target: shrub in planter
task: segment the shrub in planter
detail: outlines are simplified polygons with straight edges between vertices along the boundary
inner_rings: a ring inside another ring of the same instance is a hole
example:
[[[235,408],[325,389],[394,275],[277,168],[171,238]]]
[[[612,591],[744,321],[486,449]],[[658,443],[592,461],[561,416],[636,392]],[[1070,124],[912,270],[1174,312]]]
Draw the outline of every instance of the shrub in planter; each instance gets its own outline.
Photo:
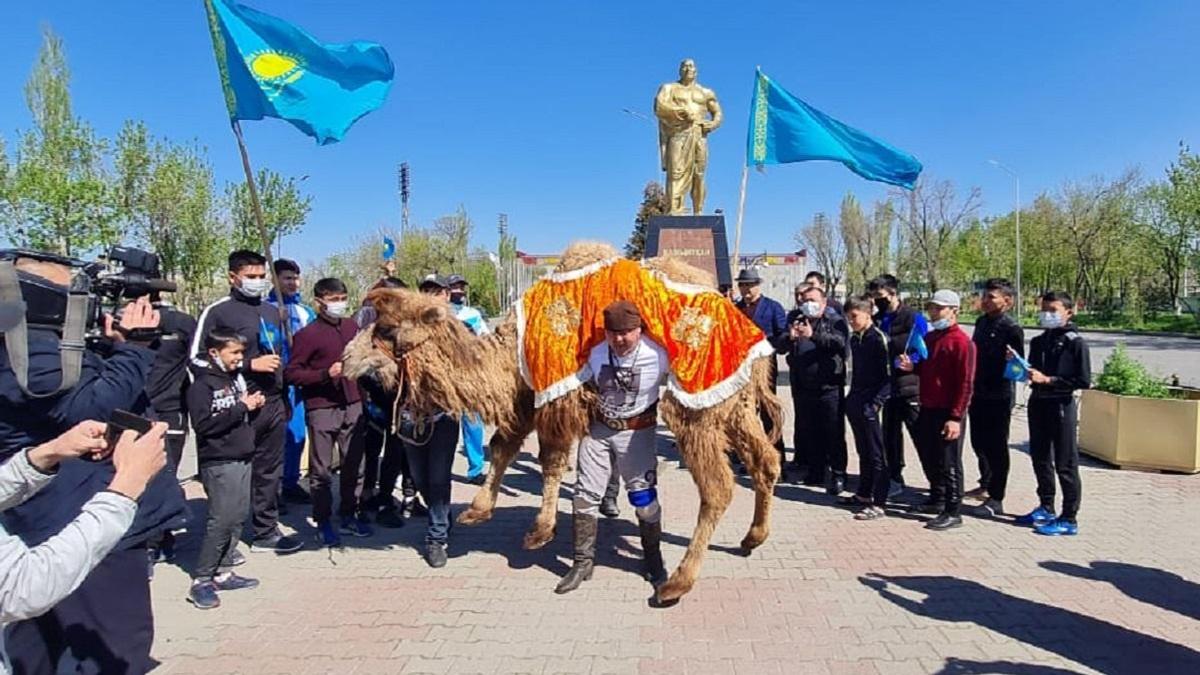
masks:
[[[1124,342],[1120,342],[1106,360],[1102,371],[1094,384],[1094,389],[1118,395],[1160,399],[1173,398],[1172,392],[1168,388],[1165,382],[1152,375],[1144,365],[1129,356]]]

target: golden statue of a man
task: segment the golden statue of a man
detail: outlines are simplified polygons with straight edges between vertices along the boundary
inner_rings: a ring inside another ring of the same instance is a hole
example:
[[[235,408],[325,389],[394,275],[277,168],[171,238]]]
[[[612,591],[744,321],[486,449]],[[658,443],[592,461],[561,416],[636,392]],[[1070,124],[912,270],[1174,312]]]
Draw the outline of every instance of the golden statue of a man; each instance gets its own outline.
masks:
[[[662,84],[655,98],[654,110],[659,122],[659,146],[661,165],[666,174],[666,193],[670,207],[670,215],[685,214],[685,199],[690,192],[692,199],[692,213],[702,213],[706,192],[704,176],[708,158],[707,135],[721,125],[722,112],[714,92],[696,82],[697,69],[693,59],[686,59],[680,63],[678,82]]]

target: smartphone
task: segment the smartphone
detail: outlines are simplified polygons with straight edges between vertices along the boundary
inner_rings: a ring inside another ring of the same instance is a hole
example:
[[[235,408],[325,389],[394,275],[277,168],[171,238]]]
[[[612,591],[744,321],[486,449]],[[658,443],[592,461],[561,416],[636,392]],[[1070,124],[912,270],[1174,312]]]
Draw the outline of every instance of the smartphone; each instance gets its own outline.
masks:
[[[113,448],[124,431],[129,430],[135,431],[139,437],[150,431],[155,423],[151,420],[121,409],[115,409],[112,413],[106,429],[106,439],[109,449]],[[92,459],[95,457],[90,455],[84,459]],[[103,456],[107,456],[106,452]]]

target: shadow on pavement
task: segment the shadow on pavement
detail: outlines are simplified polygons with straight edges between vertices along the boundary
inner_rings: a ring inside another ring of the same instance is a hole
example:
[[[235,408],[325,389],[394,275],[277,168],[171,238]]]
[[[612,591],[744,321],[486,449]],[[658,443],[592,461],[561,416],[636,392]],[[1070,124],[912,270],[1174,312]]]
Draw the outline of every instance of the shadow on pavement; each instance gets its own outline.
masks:
[[[1076,671],[1051,666],[1004,661],[975,661],[953,658],[949,658],[941,670],[937,671],[936,675],[1075,675]]]
[[[1177,574],[1163,570],[1123,562],[1093,561],[1089,567],[1056,561],[1046,561],[1039,564],[1042,568],[1063,574],[1096,581],[1109,583],[1129,597],[1176,613],[1195,620],[1200,620],[1200,585],[1182,578]]]
[[[861,583],[876,590],[880,596],[911,613],[946,622],[969,622],[1105,673],[1200,673],[1200,654],[1184,646],[1127,629],[1108,622],[1053,606],[1009,595],[972,581],[946,576],[889,576],[872,574],[859,578]],[[924,599],[914,600],[899,593],[896,589],[925,595]]]

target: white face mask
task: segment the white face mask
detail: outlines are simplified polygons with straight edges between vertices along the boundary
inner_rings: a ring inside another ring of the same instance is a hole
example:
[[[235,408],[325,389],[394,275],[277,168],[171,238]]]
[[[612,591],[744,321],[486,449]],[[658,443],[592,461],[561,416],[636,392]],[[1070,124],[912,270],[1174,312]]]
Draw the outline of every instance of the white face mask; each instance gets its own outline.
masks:
[[[943,318],[938,320],[937,320],[930,323],[930,327],[934,330],[944,330],[951,326],[951,320],[948,318]]]
[[[244,295],[249,298],[260,298],[265,296],[271,288],[271,283],[269,279],[264,278],[258,279],[242,278],[238,290]]]
[[[348,301],[337,301],[335,302],[324,303],[325,311],[329,316],[336,318],[342,318],[346,316],[348,309]]]
[[[814,301],[805,301],[799,307],[803,315],[809,318],[818,318],[821,314],[820,305]]]
[[[1042,328],[1049,329],[1057,328],[1063,325],[1062,317],[1056,312],[1050,312],[1044,311],[1039,313],[1039,324]]]

